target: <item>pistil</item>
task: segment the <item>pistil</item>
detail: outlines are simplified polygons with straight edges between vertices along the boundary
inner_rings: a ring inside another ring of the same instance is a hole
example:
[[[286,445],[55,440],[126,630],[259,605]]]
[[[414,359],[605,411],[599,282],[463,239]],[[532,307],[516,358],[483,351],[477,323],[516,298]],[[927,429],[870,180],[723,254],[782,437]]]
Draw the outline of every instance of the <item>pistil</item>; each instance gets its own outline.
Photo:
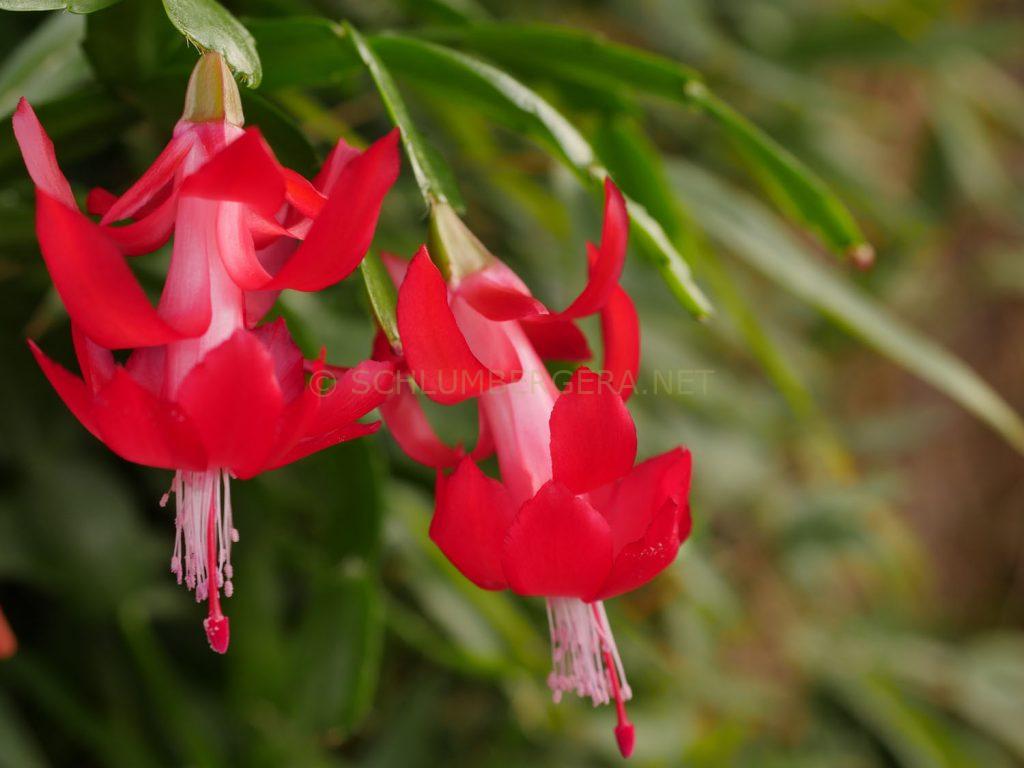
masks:
[[[610,648],[611,644],[605,641],[606,634],[610,637],[610,630],[606,631],[606,617],[600,603],[593,603],[591,606],[595,620],[598,625],[601,636],[606,669],[616,708],[618,722],[614,732],[621,753],[624,758],[628,758],[632,753],[635,743],[635,730],[633,724],[629,721],[625,706],[625,699],[618,679],[616,659],[613,655]]]

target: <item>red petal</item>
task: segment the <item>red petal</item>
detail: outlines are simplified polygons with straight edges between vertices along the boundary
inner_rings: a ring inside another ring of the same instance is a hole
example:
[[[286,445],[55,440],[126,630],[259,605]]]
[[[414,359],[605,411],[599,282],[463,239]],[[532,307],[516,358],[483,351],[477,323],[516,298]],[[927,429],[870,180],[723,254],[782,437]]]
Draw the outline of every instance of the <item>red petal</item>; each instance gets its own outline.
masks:
[[[26,99],[21,98],[12,118],[14,133],[29,174],[37,188],[41,189],[48,195],[68,207],[77,209],[77,205],[69,184],[58,166],[53,145],[38,119],[33,109]]]
[[[532,499],[525,502],[509,529],[505,541],[502,561],[505,575],[512,590],[523,595],[586,598],[595,592],[607,578],[612,566],[612,540],[607,522],[584,498],[573,495],[558,483],[552,482],[543,486]]]
[[[390,363],[369,360],[362,362],[335,378],[333,383],[321,397],[317,423],[311,433],[315,434],[339,429],[364,416],[383,402],[395,389],[395,369]]]
[[[540,358],[568,361],[584,361],[592,358],[592,353],[584,335],[572,320],[558,318],[556,315],[536,318],[525,318],[519,323]]]
[[[78,211],[68,208],[38,188],[37,193],[37,237],[50,274],[72,320],[80,324],[88,336],[103,346],[112,349],[163,344],[182,338],[182,334],[164,322],[153,308],[117,248],[99,227]]]
[[[533,297],[526,286],[512,270],[498,261],[486,268],[473,273],[460,281],[456,289],[457,295],[465,299],[475,310],[489,319],[499,321],[519,319],[524,317],[547,314],[547,310],[542,303]]]
[[[410,458],[422,464],[439,469],[454,466],[460,457],[460,451],[445,444],[437,435],[426,416],[409,381],[400,380],[396,393],[386,400],[380,407],[382,417],[395,441]]]
[[[601,323],[604,347],[603,370],[609,374],[611,386],[624,400],[628,400],[633,391],[638,376],[640,360],[640,326],[634,304],[626,292],[617,285],[601,312]]]
[[[111,239],[117,243],[122,253],[129,256],[148,254],[163,246],[169,238],[174,228],[177,206],[177,196],[171,193],[153,211],[137,221],[123,226],[104,226],[103,230]]]
[[[352,272],[362,259],[371,243],[384,196],[397,178],[399,169],[398,134],[397,129],[375,143],[362,154],[345,165],[328,194],[328,200],[293,257],[287,262],[268,287],[313,291],[320,290],[339,281]]]
[[[380,427],[380,421],[367,424],[355,421],[380,405],[395,390],[394,367],[389,363],[373,361],[364,361],[333,379],[333,385],[322,377],[318,380],[312,380],[307,390],[320,391],[319,386],[327,390],[317,397],[316,407],[294,446],[284,453],[282,459],[274,461],[274,466],[284,465],[336,444],[375,432]]]
[[[275,375],[285,401],[289,402],[302,393],[305,386],[304,367],[305,361],[299,349],[288,331],[284,318],[278,318],[276,321],[253,329],[252,333],[260,340],[270,354],[274,364]]]
[[[454,473],[440,484],[434,514],[430,528],[430,537],[459,571],[476,585],[484,589],[499,590],[507,587],[501,564],[505,536],[515,516],[515,508],[510,495],[501,483],[484,475],[470,458],[464,458]]]
[[[642,538],[628,545],[616,556],[610,573],[606,581],[588,601],[605,600],[635,589],[651,580],[674,560],[680,545],[679,528],[680,510],[675,500],[669,499],[660,508]]]
[[[681,504],[685,503],[688,495],[691,475],[691,454],[683,449],[678,448],[642,462],[626,475],[616,482],[595,490],[589,494],[591,502],[607,519],[611,528],[616,554],[627,544],[640,538],[650,525],[654,515],[669,498],[674,499]]]
[[[286,238],[280,238],[267,247],[257,252],[257,256],[267,273],[273,274],[280,270],[281,266],[291,257],[297,246],[296,241]],[[273,306],[280,292],[276,290],[245,291],[245,316],[247,325],[251,327],[260,321]]]
[[[67,369],[48,358],[33,341],[29,340],[28,343],[32,353],[46,377],[67,407],[85,428],[96,437],[100,438],[92,411],[92,395],[84,381],[71,373]]]
[[[553,478],[577,493],[583,493],[608,483],[628,473],[632,467],[636,456],[637,442],[635,426],[622,400],[610,385],[607,379],[582,366],[574,374],[568,385],[556,401],[550,418],[552,466]]]
[[[319,215],[326,201],[326,197],[317,190],[311,183],[298,173],[288,168],[282,168],[283,177],[286,185],[285,196],[288,203],[305,217],[314,218]]]
[[[618,189],[610,179],[605,180],[605,198],[604,221],[600,248],[592,252],[592,256],[588,283],[583,291],[561,315],[574,318],[592,314],[598,311],[608,300],[619,281],[625,260],[629,221],[624,199]]]
[[[355,159],[363,153],[358,149],[346,143],[344,139],[340,139],[332,149],[319,172],[313,181],[315,188],[325,195],[330,196],[341,175],[342,171]]]
[[[175,174],[193,146],[194,138],[192,132],[186,131],[173,138],[170,142],[137,182],[124,193],[104,214],[101,220],[102,225],[128,218],[140,210],[171,182]]]
[[[138,348],[131,353],[124,367],[131,377],[142,386],[155,395],[162,395],[164,388],[166,367],[167,347],[160,346]]]
[[[320,451],[348,441],[371,435],[378,431],[381,425],[380,420],[368,423],[352,422],[336,429],[299,440],[292,448],[267,466],[264,470],[278,468],[294,462]]]
[[[95,393],[108,381],[113,374],[115,366],[115,361],[111,351],[93,342],[76,323],[71,323],[72,339],[81,374],[91,392]]]
[[[488,319],[472,308],[464,298],[457,295],[452,297],[450,306],[459,329],[474,356],[497,377],[499,383],[511,382],[520,379],[523,373],[519,355],[507,329],[502,323]]]
[[[284,203],[286,185],[279,166],[256,128],[246,129],[243,136],[232,142],[215,155],[196,172],[186,179],[180,190],[181,195],[211,200],[241,203],[268,217],[274,216]]]
[[[177,220],[171,260],[158,308],[159,314],[184,333],[191,336],[200,335],[209,328],[212,316],[210,266],[218,256],[216,232],[218,205],[198,199],[179,199]]]
[[[181,383],[177,398],[181,407],[193,420],[208,454],[209,467],[229,467],[236,475],[245,476],[256,472],[270,454],[283,407],[283,398],[275,376],[273,360],[263,344],[250,331],[238,330],[226,341],[206,354]]]
[[[247,222],[246,209],[241,203],[229,202],[218,205],[217,226],[217,242],[220,258],[233,282],[244,291],[260,290],[271,281],[272,277],[264,268],[257,256],[252,232]]]
[[[157,397],[133,379],[124,368],[116,367],[110,382],[96,394],[94,413],[102,440],[111,450],[126,460],[149,466],[171,469],[201,470],[206,468],[206,456],[193,422],[175,405]]]
[[[103,216],[117,201],[117,196],[105,189],[97,187],[90,190],[86,199],[86,210],[91,215]]]
[[[396,312],[399,331],[409,369],[424,393],[433,400],[445,404],[452,404],[480,394],[492,386],[508,382],[509,378],[489,369],[474,355],[456,320],[448,301],[448,288],[424,247],[414,257],[399,291]]]
[[[288,227],[281,225],[276,219],[263,216],[246,207],[245,223],[252,235],[257,251],[265,249],[282,237],[297,240],[302,239],[308,231],[311,222],[304,220]]]

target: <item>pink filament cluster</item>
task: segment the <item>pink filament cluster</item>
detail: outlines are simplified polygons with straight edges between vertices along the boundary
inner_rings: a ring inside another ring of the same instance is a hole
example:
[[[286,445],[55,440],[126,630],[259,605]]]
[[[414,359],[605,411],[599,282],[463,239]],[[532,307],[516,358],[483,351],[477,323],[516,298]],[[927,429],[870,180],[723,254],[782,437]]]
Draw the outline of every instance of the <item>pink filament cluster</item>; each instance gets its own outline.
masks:
[[[589,604],[575,598],[552,598],[547,601],[552,650],[552,670],[547,680],[556,702],[560,701],[563,692],[573,692],[582,697],[589,697],[595,706],[609,703],[616,695],[608,672],[615,671],[622,700],[629,700],[632,694],[628,685],[616,645],[608,625],[603,603],[599,602]],[[606,669],[606,655],[613,660],[614,670]]]
[[[211,647],[222,654],[226,650],[228,641],[227,618],[221,613],[218,590],[223,589],[226,598],[233,594],[231,554],[231,545],[239,539],[238,530],[233,526],[230,487],[230,473],[226,470],[215,469],[202,472],[177,471],[169,491],[161,500],[161,506],[166,506],[172,493],[175,497],[175,545],[170,567],[180,585],[184,581],[188,589],[194,590],[197,602],[208,600],[209,614],[204,624]]]

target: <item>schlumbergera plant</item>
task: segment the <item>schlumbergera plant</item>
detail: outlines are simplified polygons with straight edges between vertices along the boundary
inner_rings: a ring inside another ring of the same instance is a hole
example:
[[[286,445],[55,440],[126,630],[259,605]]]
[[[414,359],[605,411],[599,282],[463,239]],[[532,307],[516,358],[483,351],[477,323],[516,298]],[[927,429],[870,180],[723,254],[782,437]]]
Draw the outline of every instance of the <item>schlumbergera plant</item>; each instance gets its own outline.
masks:
[[[383,198],[398,175],[397,133],[393,132],[362,153],[340,141],[312,183],[279,164],[256,128],[244,129],[239,94],[232,75],[218,54],[206,53],[194,69],[173,139],[139,181],[119,197],[99,188],[88,194],[87,207],[98,223],[82,213],[58,164],[53,146],[29,103],[22,99],[13,118],[15,134],[37,194],[36,230],[42,255],[69,317],[81,378],[52,361],[31,341],[32,351],[47,378],[81,424],[126,461],[176,470],[169,494],[175,495],[175,539],[170,571],[209,606],[204,626],[212,650],[223,654],[229,645],[229,622],[221,607],[220,590],[232,595],[231,546],[239,537],[233,521],[230,482],[287,464],[335,444],[373,432],[380,424],[356,421],[380,404],[390,390],[391,363],[366,361],[339,376],[327,392],[305,384],[305,371],[317,375],[325,360],[305,361],[282,321],[260,324],[280,290],[320,291],[344,278],[358,265],[369,247]],[[160,248],[173,235],[173,254],[157,308],[153,307],[125,261]],[[115,359],[114,350],[132,350],[123,363]]]
[[[1011,74],[1020,69],[1011,11],[894,0],[867,14],[862,1],[0,0],[0,764],[125,765],[601,764],[634,754],[644,765],[1007,765],[1024,759],[1022,634],[1010,630],[1013,593],[999,594],[998,636],[964,632],[946,597],[921,611],[918,577],[924,569],[901,515],[904,488],[945,496],[919,469],[929,441],[941,426],[890,375],[876,377],[889,362],[935,387],[1024,452],[1024,424],[1014,408],[960,360],[889,311],[884,300],[924,322],[932,291],[939,335],[959,340],[958,322],[997,316],[980,284],[1019,289],[1008,249],[990,262],[984,244],[1014,243],[1010,143],[1024,95]],[[967,439],[933,439],[973,498],[1008,498],[1010,470],[976,472],[992,447]],[[879,245],[883,269],[851,278],[875,262],[860,216]],[[887,359],[865,364],[857,340]]]
[[[79,421],[118,455],[136,463],[176,470],[170,489],[175,498],[175,541],[170,571],[209,606],[204,626],[212,650],[226,653],[231,633],[219,596],[233,594],[231,548],[238,539],[231,508],[230,481],[288,464],[336,443],[369,434],[380,424],[356,421],[379,405],[398,443],[414,458],[439,470],[431,537],[459,570],[477,586],[547,598],[554,667],[547,680],[556,701],[568,691],[617,708],[616,738],[623,756],[631,754],[636,736],[624,708],[632,695],[602,602],[643,585],[671,563],[689,532],[690,454],[678,448],[634,467],[638,438],[626,405],[639,366],[639,324],[631,299],[618,284],[626,254],[629,221],[624,198],[609,178],[605,183],[604,226],[599,247],[588,246],[590,281],[568,308],[554,313],[533,296],[515,273],[488,252],[452,212],[445,225],[471,246],[447,252],[447,282],[423,247],[409,265],[386,258],[398,286],[396,344],[378,334],[375,359],[346,370],[303,359],[282,320],[260,324],[281,290],[321,291],[352,273],[370,245],[381,204],[398,173],[396,131],[361,153],[340,141],[313,183],[280,165],[256,128],[245,129],[236,84],[219,54],[206,53],[194,69],[173,139],[139,181],[120,196],[93,188],[81,213],[41,124],[26,100],[19,102],[13,125],[37,197],[37,236],[48,270],[67,309],[81,377],[75,376],[29,343],[44,374]],[[410,374],[426,395],[445,405],[478,398],[481,440],[471,456],[443,444],[433,433],[407,381],[395,378],[396,367]],[[605,355],[600,373],[581,366],[560,393],[541,359],[589,360],[589,345],[574,321],[594,313],[601,316]],[[157,308],[152,307],[125,260],[159,249],[173,235],[172,258]],[[496,451],[502,480],[489,479],[476,464]],[[324,371],[333,379],[325,392],[318,385]],[[128,349],[131,353],[119,363],[113,351]]]
[[[547,679],[556,703],[566,691],[590,698],[594,705],[615,703],[618,722],[614,732],[623,757],[633,752],[636,732],[624,709],[632,694],[602,601],[640,587],[668,566],[691,531],[689,496],[691,456],[679,447],[636,466],[637,432],[624,402],[633,390],[640,360],[640,330],[632,300],[618,284],[626,254],[628,223],[625,200],[610,179],[605,182],[604,226],[599,247],[588,244],[589,281],[567,308],[556,313],[544,306],[510,268],[489,253],[453,215],[442,225],[459,233],[455,241],[471,246],[447,251],[447,282],[422,248],[408,265],[388,258],[393,279],[398,283],[397,320],[403,355],[389,353],[384,336],[378,336],[378,357],[392,361],[434,401],[451,405],[472,396],[478,400],[479,440],[470,455],[444,444],[434,433],[412,390],[400,382],[398,394],[381,407],[389,429],[409,456],[438,469],[435,508],[429,535],[455,566],[478,587],[546,598],[554,667]],[[600,313],[604,353],[601,372],[579,366],[561,393],[541,359],[584,361],[592,355],[575,319]],[[476,464],[496,452],[501,481],[485,476]]]

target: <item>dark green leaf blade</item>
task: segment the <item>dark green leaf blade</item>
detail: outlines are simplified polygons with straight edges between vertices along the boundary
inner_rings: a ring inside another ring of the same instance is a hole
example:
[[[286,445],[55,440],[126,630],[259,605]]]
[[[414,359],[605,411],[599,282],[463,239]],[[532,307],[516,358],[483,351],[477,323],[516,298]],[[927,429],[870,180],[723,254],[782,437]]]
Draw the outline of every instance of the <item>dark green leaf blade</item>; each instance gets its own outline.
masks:
[[[548,76],[564,76],[570,88],[574,80],[588,80],[594,83],[613,83],[699,109],[715,121],[738,148],[757,178],[776,199],[785,213],[817,233],[830,249],[861,264],[869,264],[874,254],[849,210],[817,175],[775,141],[711,92],[692,69],[666,58],[635,48],[615,43],[588,32],[550,25],[478,24],[442,30],[437,36],[447,40],[455,40],[498,61],[535,71],[541,66]]]
[[[695,83],[687,88],[687,97],[724,130],[767,191],[774,196],[783,211],[814,231],[830,249],[847,257],[860,266],[869,267],[874,259],[874,250],[866,241],[851,213],[819,177],[786,149],[701,84]]]
[[[21,96],[34,101],[47,101],[67,93],[86,79],[87,75],[79,45],[83,37],[84,25],[82,17],[63,14],[53,14],[41,23],[14,48],[0,65],[0,115],[10,114]]]
[[[57,10],[66,8],[66,4],[65,0],[0,0],[0,10],[19,11],[36,11]]]
[[[524,130],[559,157],[587,186],[597,186],[607,175],[607,170],[601,166],[588,142],[570,122],[537,93],[506,73],[480,60],[444,47],[397,35],[375,37],[373,48],[397,71],[430,87],[441,89],[455,97],[482,107],[490,115],[517,130]],[[634,233],[652,256],[660,274],[680,303],[697,318],[705,318],[711,311],[710,303],[694,281],[689,266],[656,220],[638,202],[626,199]]]
[[[314,592],[295,646],[293,684],[296,717],[318,731],[339,728],[344,733],[350,732],[367,714],[372,704],[378,681],[383,639],[384,615],[379,589],[371,575],[364,573],[347,573],[340,569],[326,575]]]
[[[288,87],[320,87],[336,85],[362,66],[358,57],[345,39],[345,32],[339,25],[326,19],[310,17],[273,18],[245,18],[245,25],[254,36],[264,69],[262,88],[271,90]]]
[[[66,10],[72,13],[81,14],[88,14],[102,9],[121,1],[119,0],[0,0],[0,10],[19,11],[33,11]]]
[[[440,30],[433,33],[435,39],[460,42],[494,60],[517,65],[527,59],[536,67],[574,74],[581,78],[595,82],[614,80],[630,85],[640,90],[674,100],[679,99],[685,87],[701,78],[696,71],[669,59],[628,46],[615,43],[590,32],[568,27],[540,24],[479,23],[469,26]]]
[[[254,88],[259,85],[262,77],[261,65],[253,37],[240,22],[215,0],[163,0],[164,8],[170,21],[183,35],[202,49],[215,51],[223,55],[232,70],[240,75],[247,86]]]
[[[404,147],[418,185],[428,205],[436,201],[445,202],[458,209],[462,208],[461,198],[452,181],[452,175],[442,164],[439,156],[429,148],[420,135],[409,113],[404,100],[389,70],[373,48],[353,26],[345,24],[345,29],[354,47],[370,74],[393,122],[400,129]]]
[[[397,297],[394,285],[379,255],[372,252],[367,254],[359,266],[374,317],[394,349],[400,349],[400,339],[397,326],[396,311]]]
[[[1024,423],[1016,412],[984,381],[963,362],[922,334],[904,324],[870,299],[849,286],[818,264],[813,255],[766,209],[748,196],[733,190],[706,172],[690,164],[679,162],[674,167],[673,179],[680,194],[710,234],[748,264],[811,305],[869,345],[943,392],[992,428],[1017,450],[1024,453]]]

